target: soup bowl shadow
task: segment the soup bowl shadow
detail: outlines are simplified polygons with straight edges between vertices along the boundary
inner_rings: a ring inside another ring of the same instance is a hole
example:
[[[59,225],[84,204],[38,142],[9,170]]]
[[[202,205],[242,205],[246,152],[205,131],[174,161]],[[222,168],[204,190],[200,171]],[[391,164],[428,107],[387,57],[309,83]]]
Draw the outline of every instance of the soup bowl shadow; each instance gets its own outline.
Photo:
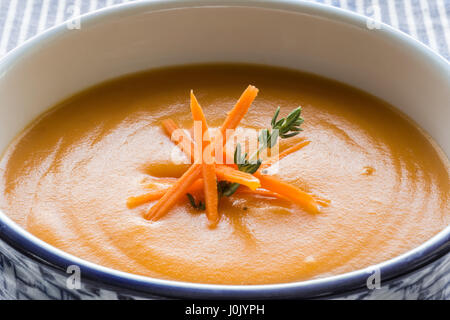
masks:
[[[381,98],[394,105],[418,123],[436,142],[448,157],[450,153],[450,105],[450,69],[447,61],[414,39],[383,24],[374,29],[371,21],[354,13],[315,3],[283,0],[203,1],[182,0],[178,1],[139,1],[101,10],[81,17],[79,29],[72,29],[73,23],[58,26],[30,40],[0,60],[0,149],[4,150],[15,136],[29,123],[49,107],[81,90],[111,78],[152,68],[196,63],[229,62],[264,64],[306,71],[347,83]],[[140,298],[273,299],[296,298],[382,299],[450,299],[450,226],[417,248],[393,259],[371,267],[342,275],[296,283],[252,286],[205,285],[153,279],[112,270],[83,260],[56,249],[33,236],[0,212],[0,299],[125,299]],[[72,286],[73,277],[79,270],[81,277],[81,287]]]

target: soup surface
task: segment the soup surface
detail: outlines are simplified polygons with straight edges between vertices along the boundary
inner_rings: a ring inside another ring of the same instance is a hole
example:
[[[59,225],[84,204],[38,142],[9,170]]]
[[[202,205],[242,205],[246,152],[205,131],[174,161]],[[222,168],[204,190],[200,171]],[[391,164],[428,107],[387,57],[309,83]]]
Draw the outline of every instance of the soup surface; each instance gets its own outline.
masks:
[[[290,282],[339,274],[370,266],[404,253],[429,239],[449,224],[450,201],[449,162],[419,128],[384,102],[345,85],[307,74],[258,66],[228,65],[210,65],[162,69],[126,77],[103,84],[70,98],[36,120],[7,149],[0,163],[0,208],[19,224],[41,239],[67,252],[90,261],[122,271],[159,278],[204,283],[231,284],[262,284]],[[209,228],[206,215],[192,208],[188,201],[177,206],[158,222],[146,221],[143,216],[153,203],[130,209],[125,205],[128,197],[145,193],[145,182],[154,177],[179,177],[189,166],[185,164],[175,164],[170,160],[174,145],[161,128],[161,120],[171,117],[186,129],[193,126],[189,106],[189,90],[194,89],[211,126],[218,127],[249,83],[262,90],[240,127],[247,128],[267,128],[278,105],[284,115],[301,104],[305,121],[301,136],[281,141],[281,151],[306,137],[312,143],[280,161],[277,177],[307,191],[330,200],[331,204],[316,216],[287,201],[243,194],[220,199],[221,220],[216,228]]]

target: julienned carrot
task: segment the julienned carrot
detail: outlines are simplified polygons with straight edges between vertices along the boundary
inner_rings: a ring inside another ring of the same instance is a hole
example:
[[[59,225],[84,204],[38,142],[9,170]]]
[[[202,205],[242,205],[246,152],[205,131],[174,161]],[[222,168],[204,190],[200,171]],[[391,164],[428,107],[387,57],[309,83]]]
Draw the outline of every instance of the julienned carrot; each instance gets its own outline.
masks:
[[[149,220],[157,220],[166,214],[175,205],[179,198],[185,195],[190,185],[195,182],[195,180],[199,178],[202,172],[202,166],[194,163],[189,169],[164,195],[146,214],[145,218]],[[223,137],[223,145],[226,145],[226,131],[230,129],[236,129],[240,122],[248,111],[249,108],[256,97],[259,91],[255,86],[249,86],[243,94],[236,105],[228,115],[224,123],[221,128],[221,133]]]
[[[240,187],[237,191],[236,194],[241,194],[258,195],[266,197],[278,198],[278,199],[290,201],[289,199],[278,193],[263,189],[252,190],[248,188],[244,187]],[[323,207],[327,207],[330,205],[331,201],[329,200],[312,194],[311,196],[319,205]]]
[[[315,199],[312,196],[305,192],[288,183],[286,183],[273,176],[263,175],[258,172],[257,171],[254,175],[259,179],[263,188],[274,192],[278,193],[291,201],[301,206],[311,213],[319,213],[319,206]]]
[[[217,186],[216,167],[213,159],[214,155],[211,149],[208,153],[209,141],[205,141],[203,144],[202,155],[202,173],[204,184],[204,191],[207,217],[212,224],[216,224],[219,220],[218,207],[218,193]],[[208,135],[208,126],[203,111],[194,94],[191,90],[191,110],[194,121],[201,121],[202,125],[202,138],[203,134]],[[202,141],[196,142],[198,147]],[[206,140],[209,140],[208,136]],[[207,151],[205,155],[205,150]]]
[[[290,147],[277,155],[265,161],[261,166],[259,170],[260,174],[264,170],[270,167],[282,159],[295,152],[300,150],[309,145],[312,141],[303,141],[291,147]],[[314,195],[310,195],[314,200],[323,207],[327,207],[330,205],[331,201],[327,199]],[[269,192],[271,191],[261,190],[269,196],[273,196],[277,197],[281,199],[285,199],[287,198],[280,195],[281,194],[274,193],[271,195],[265,192]]]
[[[258,195],[266,197],[276,198],[280,199],[287,200],[286,198],[277,193],[263,189],[260,189],[252,190],[246,187],[241,186],[237,191],[236,194],[241,194]]]
[[[127,204],[128,208],[132,209],[144,204],[161,199],[164,195],[167,192],[168,188],[162,188],[164,189],[155,190],[137,197],[131,197],[127,200]],[[263,189],[252,190],[246,187],[240,187],[236,193],[237,194],[242,194],[257,195],[267,197],[276,198],[284,200],[291,201],[289,199],[277,193]],[[195,193],[203,190],[203,179],[198,179],[188,191],[188,193]],[[316,202],[323,207],[327,207],[331,204],[330,200],[324,199],[320,197],[312,195]]]
[[[265,161],[261,166],[259,170],[261,171],[270,167],[282,159],[295,152],[298,151],[307,146],[312,142],[310,141],[304,141],[302,142],[297,144],[287,149],[275,156]]]
[[[134,208],[152,201],[158,200],[166,193],[169,188],[173,186],[176,180],[172,179],[168,179],[161,183],[150,183],[145,186],[153,190],[149,192],[140,196],[134,197],[129,197],[127,204],[129,208]],[[252,190],[245,186],[241,186],[236,193],[243,194],[250,194],[276,198],[287,200],[287,199],[279,194],[272,192],[267,190],[261,189]],[[203,192],[204,184],[203,179],[197,179],[188,190],[188,193],[193,193]]]
[[[167,187],[166,189],[161,189],[150,192],[136,197],[132,197],[128,198],[127,203],[128,208],[132,209],[139,206],[149,202],[161,199],[167,191]]]
[[[176,179],[171,178],[169,179],[163,179],[164,183],[160,183],[160,179],[157,183],[150,183],[145,187],[152,189],[152,191],[137,197],[130,197],[127,204],[131,209],[136,207],[152,201],[159,200],[176,181]],[[237,191],[237,194],[249,194],[275,198],[286,200],[290,200],[285,197],[278,193],[277,193],[263,189],[252,190],[245,186],[241,186]],[[194,194],[196,193],[203,192],[203,188],[204,184],[203,179],[197,179],[188,190],[188,193]],[[331,201],[321,197],[314,195],[310,195],[315,199],[317,203],[324,207],[328,207],[330,205]]]
[[[190,158],[191,162],[194,162],[194,144],[190,136],[183,130],[181,130],[174,120],[170,119],[165,119],[167,120],[162,121],[162,125],[166,132],[168,134],[172,141],[176,143],[181,150]],[[174,132],[177,132],[177,135],[174,135]]]
[[[208,126],[202,108],[199,103],[192,89],[191,92],[190,96],[191,100],[191,106],[190,104],[192,116],[194,121],[198,121],[201,122],[202,128],[202,139],[204,134],[207,138],[209,133],[208,130]],[[208,140],[210,139],[205,139]]]
[[[147,203],[153,201],[161,199],[167,191],[169,189],[177,182],[173,179],[168,179],[163,181],[165,182],[161,184],[159,179],[157,183],[148,183],[145,187],[153,190],[145,194],[136,197],[132,197],[128,198],[127,202],[127,206],[131,209]],[[188,193],[194,194],[203,191],[203,179],[198,179],[188,188]]]
[[[248,173],[242,172],[225,165],[216,165],[216,174],[221,180],[225,180],[229,182],[236,183],[244,185],[252,190],[255,190],[261,186],[259,179],[252,175]]]
[[[201,164],[193,164],[173,186],[168,190],[166,192],[162,198],[149,210],[145,216],[146,219],[155,221],[159,219],[167,213],[177,202],[180,198],[185,196],[188,192],[190,186],[200,177],[202,172],[202,168]]]
[[[226,141],[226,131],[232,129],[236,129],[248,111],[251,105],[257,96],[259,91],[256,87],[250,85],[244,92],[235,106],[229,113],[221,128],[221,132],[225,145]]]
[[[167,192],[168,188],[163,188],[158,190],[154,190],[148,193],[135,197],[131,197],[127,200],[127,204],[128,208],[132,209],[150,202],[153,201],[160,200],[164,195]],[[256,195],[287,200],[286,198],[279,194],[267,190],[261,189],[252,190],[246,187],[240,187],[236,193],[237,194],[243,194]],[[203,190],[203,179],[198,179],[190,189],[189,187],[188,193],[195,193]]]
[[[163,195],[166,190],[172,186],[176,182],[177,178],[159,178],[145,185],[145,187],[152,190],[152,191],[147,194],[137,197],[131,197],[131,202],[135,198],[143,199],[143,201],[133,206],[133,207],[152,201],[157,200]],[[237,191],[237,193],[244,194],[251,194],[264,196],[277,198],[281,199],[288,200],[288,199],[277,193],[263,189],[252,190],[245,186],[241,186]],[[203,192],[203,179],[197,179],[189,189],[188,192],[193,194]],[[325,198],[311,194],[311,195],[316,201],[319,204],[323,207],[327,207],[330,205],[331,201]],[[158,199],[157,197],[158,193],[162,195]],[[145,200],[147,196],[149,200]]]
[[[218,197],[217,182],[217,178],[215,170],[215,165],[207,164],[203,163],[202,169],[202,173],[204,182],[204,194],[205,198],[206,212],[208,219],[212,225],[216,225],[219,220],[218,205],[219,200]]]

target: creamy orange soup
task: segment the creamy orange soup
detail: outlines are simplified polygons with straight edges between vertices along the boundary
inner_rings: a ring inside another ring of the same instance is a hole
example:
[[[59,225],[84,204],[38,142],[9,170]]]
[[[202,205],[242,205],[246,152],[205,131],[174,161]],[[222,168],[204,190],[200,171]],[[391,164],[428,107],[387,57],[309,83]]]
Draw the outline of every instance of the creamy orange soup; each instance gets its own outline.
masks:
[[[339,274],[370,266],[402,254],[428,240],[449,224],[450,200],[449,163],[432,141],[414,124],[387,104],[367,94],[342,84],[307,74],[256,66],[228,65],[209,65],[156,70],[115,80],[85,91],[63,102],[31,124],[6,150],[0,164],[0,209],[31,233],[52,245],[74,255],[110,268],[151,277],[202,283],[231,284],[261,284],[290,282]],[[331,204],[319,214],[308,213],[303,208],[284,200],[240,194],[220,199],[220,221],[216,228],[210,228],[205,214],[193,208],[187,201],[181,202],[159,221],[148,221],[142,217],[154,203],[130,209],[125,205],[128,197],[145,193],[145,182],[155,177],[180,177],[189,165],[171,163],[173,144],[161,128],[161,121],[170,117],[186,128],[193,126],[189,106],[189,91],[194,88],[210,125],[218,128],[245,88],[250,83],[260,88],[260,94],[241,124],[243,128],[267,128],[277,106],[281,106],[283,115],[301,104],[305,121],[302,135],[281,141],[280,150],[285,149],[303,138],[312,141],[309,145],[281,160],[277,177],[308,192],[330,200]]]

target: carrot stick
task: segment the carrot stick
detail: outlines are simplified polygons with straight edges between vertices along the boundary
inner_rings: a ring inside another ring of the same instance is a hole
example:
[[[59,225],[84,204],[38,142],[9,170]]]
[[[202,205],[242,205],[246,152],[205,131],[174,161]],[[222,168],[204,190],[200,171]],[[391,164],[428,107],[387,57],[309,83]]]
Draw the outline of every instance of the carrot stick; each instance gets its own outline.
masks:
[[[127,202],[127,206],[131,209],[150,202],[158,200],[164,196],[167,191],[169,187],[157,190],[138,196],[134,197],[130,197]],[[263,189],[252,190],[246,187],[242,187],[237,190],[236,194],[242,194],[257,195],[267,197],[276,198],[284,200],[289,200],[283,196],[277,193]],[[188,193],[195,193],[203,190],[203,179],[198,179],[192,186],[188,191]],[[321,199],[316,199],[317,202],[323,206],[329,206],[329,200]]]
[[[136,207],[152,201],[159,200],[167,191],[170,188],[175,184],[176,180],[173,179],[165,181],[166,185],[162,184],[155,184],[151,183],[145,186],[155,190],[148,193],[135,197],[130,197],[127,204],[129,208],[134,208]],[[236,193],[245,194],[250,194],[276,198],[287,200],[286,198],[277,193],[262,189],[258,189],[252,190],[245,186],[241,186]],[[204,183],[202,179],[197,179],[188,190],[188,193],[192,193],[203,192]]]
[[[183,175],[164,195],[147,213],[145,216],[146,219],[156,221],[166,214],[177,202],[180,198],[186,196],[188,190],[191,185],[200,177],[202,172],[202,168],[201,164],[193,164]]]
[[[204,190],[206,209],[207,216],[211,224],[215,224],[219,221],[218,208],[218,193],[217,186],[216,167],[213,159],[213,152],[207,152],[206,156],[204,152],[210,144],[208,141],[204,145],[202,150],[203,156],[208,158],[206,159],[202,159],[202,172],[204,184]],[[203,111],[194,94],[191,90],[191,110],[194,121],[202,121],[202,135],[208,133],[208,126]]]
[[[217,178],[215,170],[215,164],[207,164],[203,163],[202,170],[203,179],[204,183],[204,191],[206,208],[206,212],[208,219],[212,225],[216,225],[219,220],[218,203]]]
[[[258,172],[253,175],[260,180],[261,186],[265,189],[278,193],[293,202],[305,208],[308,212],[315,213],[319,213],[319,207],[315,199],[310,195],[290,184],[284,182],[275,177],[267,175],[263,175]]]
[[[261,186],[259,179],[252,175],[248,173],[242,172],[225,165],[216,165],[216,174],[221,180],[225,180],[231,182],[240,184],[246,186],[252,190],[255,190]]]
[[[260,189],[252,190],[245,187],[240,187],[237,191],[236,193],[239,194],[259,195],[261,196],[275,198],[283,200],[290,201],[289,199],[285,197],[280,194],[270,191],[264,189]],[[329,207],[331,201],[327,199],[315,195],[311,195],[313,198],[320,206],[325,207]]]
[[[307,146],[312,142],[310,141],[304,141],[291,147],[287,149],[275,156],[265,161],[261,166],[259,170],[261,171],[270,167],[282,159],[295,152],[298,151]]]
[[[166,132],[169,136],[173,142],[175,142],[178,146],[191,160],[191,162],[194,162],[194,144],[190,136],[183,130],[181,130],[174,120],[170,119],[165,119],[167,120],[162,121],[162,125]],[[175,136],[174,134],[175,130],[179,136]]]
[[[191,193],[195,193],[203,190],[204,183],[203,179],[199,179],[195,181],[188,190],[190,194]]]
[[[128,198],[127,203],[128,208],[132,209],[150,202],[153,201],[160,200],[164,195],[167,192],[168,188],[164,188],[152,191],[148,193],[138,196]],[[266,197],[278,198],[279,199],[288,200],[279,194],[272,192],[267,190],[261,189],[252,190],[246,187],[242,187],[238,189],[237,194],[241,194],[258,195]],[[188,191],[188,193],[194,193],[203,190],[203,179],[198,179]]]
[[[152,189],[152,191],[142,195],[128,198],[127,202],[127,206],[131,209],[152,201],[158,200],[162,198],[169,188],[170,189],[177,181],[172,179],[172,181],[167,180],[164,184],[155,184],[151,183],[145,186]],[[203,190],[203,179],[197,179],[189,188],[187,192],[190,193],[196,193]]]
[[[239,194],[259,195],[261,196],[276,198],[280,199],[287,200],[286,198],[277,193],[263,189],[260,189],[252,190],[246,187],[242,187],[242,185],[237,191],[236,193]]]
[[[161,187],[161,189],[155,190],[143,195],[135,197],[131,197],[128,199],[127,206],[131,209],[147,203],[153,201],[158,200],[164,196],[167,191],[174,183],[172,182],[167,187]],[[287,197],[275,192],[263,189],[252,190],[246,187],[240,187],[237,192],[237,194],[241,194],[260,195],[260,196],[276,198],[290,201]],[[203,190],[203,179],[197,179],[193,184],[188,190],[188,193],[194,193],[199,192]],[[327,207],[330,205],[331,201],[314,195],[311,195],[314,200],[323,207]]]
[[[161,199],[167,191],[167,189],[161,189],[159,190],[153,191],[149,193],[142,195],[128,198],[127,203],[128,208],[132,209],[139,206],[149,202]]]
[[[224,145],[226,142],[226,131],[230,129],[236,129],[248,111],[251,105],[257,96],[259,91],[256,87],[250,85],[244,92],[235,106],[229,113],[221,128],[221,132],[224,139]]]
[[[190,93],[191,101],[191,111],[193,118],[194,121],[198,121],[201,122],[202,126],[202,134],[207,135],[208,135],[208,126],[202,108],[199,103],[195,96],[193,91],[191,89],[191,95]]]

